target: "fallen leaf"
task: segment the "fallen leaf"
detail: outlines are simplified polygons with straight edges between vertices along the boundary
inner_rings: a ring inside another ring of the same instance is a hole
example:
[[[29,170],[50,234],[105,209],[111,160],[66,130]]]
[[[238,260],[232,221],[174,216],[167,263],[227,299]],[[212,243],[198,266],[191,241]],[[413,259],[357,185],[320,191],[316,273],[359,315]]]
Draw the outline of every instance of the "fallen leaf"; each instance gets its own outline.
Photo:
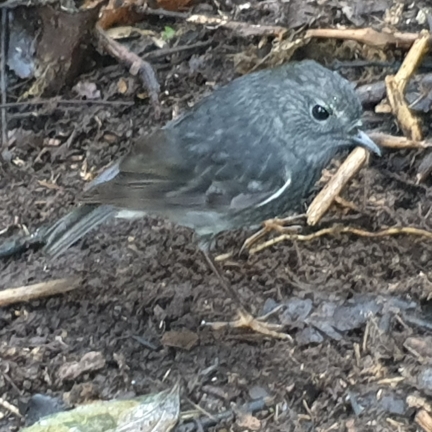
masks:
[[[195,333],[185,329],[180,331],[167,331],[163,336],[161,341],[164,346],[172,347],[177,348],[184,349],[189,351],[196,345],[199,339],[198,335]]]
[[[72,410],[60,412],[41,419],[33,425],[22,430],[22,432],[102,432],[108,431],[113,432],[137,431],[144,432],[170,432],[176,424],[180,414],[180,394],[179,385],[177,384],[172,388],[159,393],[142,396],[127,400],[117,400],[96,402],[79,406]]]
[[[162,33],[162,39],[167,40],[165,41],[172,39],[174,36],[175,38],[176,31],[172,27],[166,26],[165,26],[164,30]]]
[[[76,379],[79,376],[84,373],[101,369],[105,366],[105,360],[101,352],[92,351],[87,353],[82,357],[80,361],[76,362],[72,362],[66,363],[61,366],[58,371],[58,377],[61,381],[72,380]]]

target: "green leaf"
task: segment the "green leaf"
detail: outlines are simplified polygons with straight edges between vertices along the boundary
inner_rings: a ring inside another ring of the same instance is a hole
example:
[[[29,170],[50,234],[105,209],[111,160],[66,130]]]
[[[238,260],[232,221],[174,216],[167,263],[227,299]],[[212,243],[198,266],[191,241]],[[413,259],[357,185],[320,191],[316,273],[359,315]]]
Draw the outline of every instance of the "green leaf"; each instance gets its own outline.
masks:
[[[175,29],[172,28],[168,26],[166,26],[165,25],[164,30],[162,33],[162,38],[167,41],[168,40],[172,39],[175,35],[176,33]]]
[[[128,400],[117,400],[98,402],[80,406],[72,410],[54,414],[43,418],[33,425],[21,431],[24,432],[133,432],[138,430],[142,432],[168,432],[173,429],[179,419],[180,411],[180,392],[179,385],[177,384],[172,388],[156,394],[151,394]]]

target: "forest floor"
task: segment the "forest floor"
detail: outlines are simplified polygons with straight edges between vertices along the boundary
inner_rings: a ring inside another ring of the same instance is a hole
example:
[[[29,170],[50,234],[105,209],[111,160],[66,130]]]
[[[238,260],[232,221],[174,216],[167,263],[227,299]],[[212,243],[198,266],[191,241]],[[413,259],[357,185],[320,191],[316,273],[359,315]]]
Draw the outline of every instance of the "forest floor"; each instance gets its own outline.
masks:
[[[238,420],[219,424],[213,430],[312,431],[416,431],[416,408],[409,406],[413,396],[428,398],[432,393],[432,359],[431,344],[432,240],[405,235],[370,239],[346,234],[326,236],[307,242],[282,242],[253,255],[231,258],[221,263],[225,276],[257,315],[279,305],[283,306],[271,320],[284,324],[293,341],[273,340],[241,330],[214,331],[202,325],[202,321],[229,320],[235,316],[236,304],[225,294],[194,244],[191,232],[157,218],[131,222],[118,221],[101,226],[54,261],[35,249],[0,261],[0,289],[23,286],[59,278],[81,278],[79,288],[61,295],[0,308],[0,398],[17,407],[37,392],[58,397],[73,405],[88,401],[145,394],[167,388],[179,377],[182,384],[182,408],[190,409],[189,400],[213,414],[267,395],[274,397],[274,407],[257,414],[249,426]],[[262,61],[262,68],[271,64],[271,38],[244,37],[232,29],[188,23],[179,18],[151,16],[134,26],[161,35],[174,30],[166,46],[205,44],[162,57],[149,58],[161,87],[162,116],[158,119],[139,82],[117,60],[95,53],[86,70],[59,93],[63,100],[77,99],[76,83],[88,89],[94,84],[105,101],[134,101],[130,105],[86,103],[24,106],[9,109],[9,133],[14,143],[9,150],[13,163],[1,180],[0,229],[10,228],[0,238],[6,239],[18,224],[32,231],[71,209],[89,177],[129,149],[134,137],[144,134],[185,110],[216,86],[230,81]],[[432,189],[430,180],[416,184],[416,174],[426,150],[386,150],[382,158],[373,157],[343,192],[343,197],[356,205],[358,211],[331,210],[340,225],[355,225],[371,231],[392,226],[412,226],[431,230]],[[239,2],[211,2],[197,6],[199,12],[217,15],[219,9],[241,22],[298,28],[305,24],[317,29],[343,24],[347,26],[383,28],[397,4],[390,0],[374,2],[282,2],[253,0],[241,8]],[[292,59],[314,58],[331,67],[334,60],[375,59],[391,62],[403,59],[404,50],[368,48],[354,41],[314,40],[297,50]],[[395,30],[417,32],[426,27],[415,19],[426,2],[415,1],[399,10],[399,19],[391,24]],[[81,359],[91,351],[105,359],[101,365],[68,380],[58,371],[64,365]],[[378,81],[396,69],[379,67],[351,68],[340,68],[340,73],[361,83]],[[217,238],[216,255],[237,250],[250,232],[227,233]],[[373,126],[398,135],[397,125],[391,114],[376,114],[373,110],[365,114]],[[0,431],[17,431],[23,423],[20,418],[0,405]],[[18,79],[7,94],[11,102],[24,92]],[[145,45],[139,37],[128,41],[130,49]],[[157,49],[147,37],[147,52]],[[357,3],[367,10],[356,10]]]

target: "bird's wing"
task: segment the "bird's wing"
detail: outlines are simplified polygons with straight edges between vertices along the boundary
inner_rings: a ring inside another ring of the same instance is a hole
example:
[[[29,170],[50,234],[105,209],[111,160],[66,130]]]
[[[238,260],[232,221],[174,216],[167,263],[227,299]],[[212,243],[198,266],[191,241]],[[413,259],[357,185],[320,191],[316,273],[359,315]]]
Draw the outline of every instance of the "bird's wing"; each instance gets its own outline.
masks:
[[[111,204],[120,208],[153,212],[161,212],[179,207],[203,211],[208,210],[219,212],[236,211],[249,207],[262,205],[276,196],[289,186],[290,176],[285,170],[273,167],[265,161],[261,164],[264,169],[256,169],[257,164],[245,157],[240,157],[224,152],[219,152],[217,148],[203,149],[185,142],[184,137],[172,135],[165,129],[161,129],[156,132],[139,140],[131,152],[119,162],[114,171],[100,176],[103,181],[96,180],[93,186],[84,194],[83,201],[89,203]]]

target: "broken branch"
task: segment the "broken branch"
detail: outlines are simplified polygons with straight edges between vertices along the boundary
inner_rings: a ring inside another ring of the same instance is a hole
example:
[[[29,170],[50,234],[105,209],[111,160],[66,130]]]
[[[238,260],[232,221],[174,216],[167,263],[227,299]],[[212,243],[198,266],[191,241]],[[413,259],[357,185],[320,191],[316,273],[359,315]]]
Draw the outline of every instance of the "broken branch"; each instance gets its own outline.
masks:
[[[426,149],[432,147],[432,140],[427,140],[417,141],[401,136],[394,136],[378,132],[369,132],[368,134],[371,139],[378,145],[382,147],[390,148],[395,149]]]
[[[327,184],[315,198],[307,210],[307,223],[312,226],[318,223],[330,207],[335,199],[340,193],[349,180],[359,171],[366,161],[368,157],[368,152],[363,148],[357,146],[350,154],[340,167],[336,173]]]
[[[371,28],[366,28],[362,29],[310,29],[305,33],[306,38],[330,38],[347,40],[348,39],[376,47],[384,48],[390,45],[396,45],[397,47],[408,48],[420,37],[417,33],[408,33],[394,32],[396,33],[379,32]],[[432,44],[432,39],[429,34],[428,44]]]
[[[415,422],[426,432],[432,432],[432,418],[428,412],[426,410],[422,409],[422,410],[418,411],[415,417]]]
[[[24,302],[40,298],[68,292],[80,287],[80,279],[58,279],[54,280],[16,288],[11,288],[1,291],[0,292],[0,307],[6,306],[20,302]]]
[[[262,25],[257,25],[244,22],[234,21],[213,16],[200,15],[196,14],[188,17],[185,21],[196,24],[219,26],[227,28],[234,31],[244,37],[253,36],[276,36],[280,38],[289,30],[287,28],[278,26]]]
[[[228,19],[215,16],[197,14],[191,15],[180,12],[175,12],[159,9],[154,10],[147,7],[143,8],[143,12],[148,15],[157,15],[172,18],[183,19],[187,22],[191,23],[211,26],[224,27],[234,31],[240,35],[245,37],[252,36],[275,36],[281,38],[289,29],[285,27],[268,25],[257,25],[244,22],[228,20]]]
[[[161,108],[159,99],[160,87],[153,69],[151,65],[134,53],[130,51],[124,46],[108,36],[104,30],[98,25],[96,27],[96,33],[101,47],[107,52],[129,68],[130,73],[135,76],[139,74],[140,79],[147,90],[155,111],[156,118],[159,118],[161,113]]]
[[[412,113],[405,99],[405,92],[407,84],[422,60],[428,49],[430,39],[430,35],[427,31],[420,38],[416,40],[405,58],[399,71],[394,76],[390,75],[385,78],[388,99],[393,113],[397,119],[402,130],[407,137],[417,141],[422,140],[422,133],[420,119]]]

